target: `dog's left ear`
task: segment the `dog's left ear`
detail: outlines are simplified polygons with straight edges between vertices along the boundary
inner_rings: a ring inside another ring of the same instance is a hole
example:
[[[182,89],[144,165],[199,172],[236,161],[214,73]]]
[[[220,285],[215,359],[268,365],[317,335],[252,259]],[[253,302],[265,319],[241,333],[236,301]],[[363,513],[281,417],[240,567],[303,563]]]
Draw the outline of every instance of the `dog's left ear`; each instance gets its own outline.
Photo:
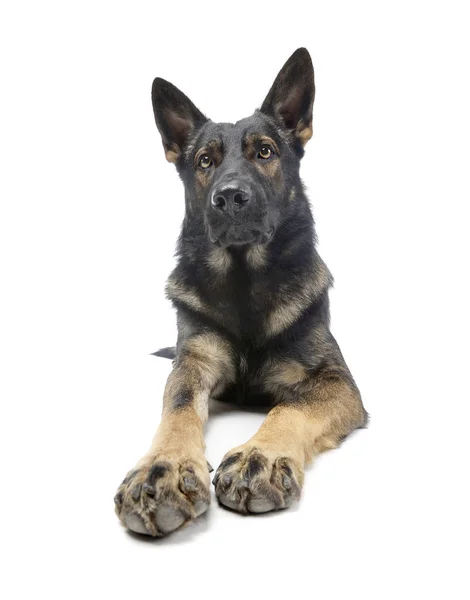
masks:
[[[312,112],[315,93],[314,72],[311,58],[308,51],[304,48],[298,48],[287,61],[276,78],[260,110],[264,113],[272,117],[283,127],[290,130],[301,150],[312,136]]]
[[[161,135],[166,157],[169,162],[176,163],[184,150],[190,136],[208,120],[186,95],[170,82],[157,77],[152,84],[152,101],[156,125]]]

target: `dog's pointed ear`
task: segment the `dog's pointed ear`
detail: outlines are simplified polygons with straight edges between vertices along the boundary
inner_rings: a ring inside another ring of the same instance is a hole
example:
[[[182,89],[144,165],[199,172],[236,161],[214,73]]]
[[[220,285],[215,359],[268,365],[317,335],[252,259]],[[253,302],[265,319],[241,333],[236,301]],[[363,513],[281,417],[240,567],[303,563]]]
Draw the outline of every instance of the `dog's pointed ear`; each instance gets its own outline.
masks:
[[[315,90],[313,65],[308,51],[304,48],[299,48],[289,58],[277,76],[260,110],[264,113],[272,117],[283,127],[291,132],[302,149],[312,136],[312,114]]]
[[[169,162],[177,162],[185,147],[191,134],[207,122],[207,118],[201,113],[188,97],[172,84],[162,78],[155,78],[152,87],[152,101],[156,125],[161,135],[166,157]]]

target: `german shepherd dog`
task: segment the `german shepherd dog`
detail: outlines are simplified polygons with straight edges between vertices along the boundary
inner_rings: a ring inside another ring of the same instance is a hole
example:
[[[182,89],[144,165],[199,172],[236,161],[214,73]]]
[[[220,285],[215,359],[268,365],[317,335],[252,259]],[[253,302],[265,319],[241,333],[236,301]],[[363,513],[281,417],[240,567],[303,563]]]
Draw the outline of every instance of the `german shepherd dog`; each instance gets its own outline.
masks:
[[[115,497],[116,513],[124,526],[135,532],[155,536],[168,534],[206,511],[210,503],[210,467],[205,459],[204,426],[208,418],[209,397],[272,407],[259,431],[248,441],[226,453],[212,481],[219,503],[240,513],[260,513],[287,508],[300,497],[305,467],[317,453],[337,447],[350,432],[366,425],[368,419],[357,386],[330,331],[328,290],[332,284],[332,276],[316,250],[314,222],[299,174],[300,161],[312,132],[312,110],[315,92],[313,67],[308,50],[300,48],[291,56],[280,71],[259,111],[233,124],[211,122],[177,87],[158,77],[152,87],[153,110],[167,160],[174,163],[185,188],[185,215],[177,248],[178,263],[167,282],[166,292],[177,311],[177,347],[155,353],[175,359],[164,392],[162,419],[148,452],[125,477]]]

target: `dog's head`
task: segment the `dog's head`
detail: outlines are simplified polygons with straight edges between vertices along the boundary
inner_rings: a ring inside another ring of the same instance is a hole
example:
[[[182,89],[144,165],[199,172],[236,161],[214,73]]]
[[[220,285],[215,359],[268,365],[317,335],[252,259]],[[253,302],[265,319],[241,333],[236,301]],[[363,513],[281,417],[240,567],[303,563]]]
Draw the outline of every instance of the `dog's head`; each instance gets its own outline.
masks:
[[[175,164],[185,186],[188,210],[202,217],[208,237],[214,243],[224,246],[268,243],[292,206],[301,158],[306,144],[312,134],[312,110],[315,92],[313,67],[308,50],[300,48],[290,57],[279,73],[261,107],[253,115],[234,124],[213,122],[205,117],[183,93],[169,82],[159,78],[153,80],[152,99],[156,123],[161,135],[167,160]]]

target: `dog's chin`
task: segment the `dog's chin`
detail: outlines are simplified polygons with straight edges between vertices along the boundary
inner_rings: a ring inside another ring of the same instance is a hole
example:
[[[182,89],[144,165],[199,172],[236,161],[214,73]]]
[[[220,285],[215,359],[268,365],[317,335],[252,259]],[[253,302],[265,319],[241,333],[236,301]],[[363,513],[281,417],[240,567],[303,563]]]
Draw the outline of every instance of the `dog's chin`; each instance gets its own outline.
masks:
[[[274,233],[274,229],[269,229],[266,231],[262,231],[246,230],[238,232],[230,231],[226,231],[216,234],[209,226],[208,235],[211,243],[225,248],[232,247],[237,247],[255,245],[263,245],[269,243],[273,237]]]

